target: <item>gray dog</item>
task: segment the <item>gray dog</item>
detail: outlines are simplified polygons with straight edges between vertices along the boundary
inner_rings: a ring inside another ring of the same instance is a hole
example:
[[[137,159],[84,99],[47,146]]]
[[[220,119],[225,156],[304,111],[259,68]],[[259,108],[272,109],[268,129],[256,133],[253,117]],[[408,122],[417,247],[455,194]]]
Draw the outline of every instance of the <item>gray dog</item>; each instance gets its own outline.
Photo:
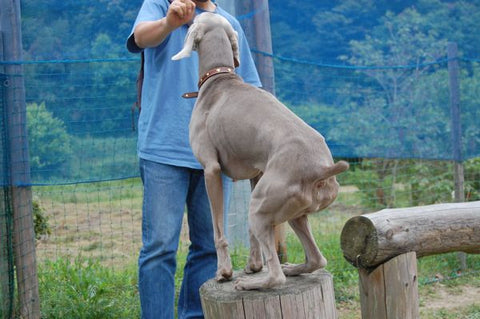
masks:
[[[248,276],[241,277],[234,283],[235,289],[242,290],[268,288],[283,284],[287,277],[312,272],[326,266],[326,260],[318,249],[311,232],[307,216],[330,205],[336,198],[339,186],[334,176],[348,169],[348,163],[341,161],[335,163],[323,137],[298,117],[268,92],[245,83],[233,71],[239,62],[237,34],[225,18],[213,13],[202,13],[196,17],[188,31],[183,49],[171,59],[176,60],[190,56],[192,50],[198,51],[200,80],[198,96],[190,123],[190,143],[194,154],[204,169],[207,190],[211,205],[214,228],[214,235],[218,258],[217,281],[232,279],[232,267],[224,232],[223,217],[222,171],[235,180],[250,179],[252,186],[251,200],[249,210],[249,225],[251,248],[246,273],[259,272],[263,266],[262,251],[268,268],[267,276],[256,278]],[[295,265],[291,264],[281,265],[277,256],[274,235],[274,226],[288,221],[304,246],[306,258],[304,264]]]

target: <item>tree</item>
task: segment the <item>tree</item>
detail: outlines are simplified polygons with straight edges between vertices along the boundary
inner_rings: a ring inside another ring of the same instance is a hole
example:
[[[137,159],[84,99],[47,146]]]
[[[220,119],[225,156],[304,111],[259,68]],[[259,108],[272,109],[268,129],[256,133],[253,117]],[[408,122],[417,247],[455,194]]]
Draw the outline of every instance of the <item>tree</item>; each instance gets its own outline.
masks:
[[[30,162],[33,178],[38,176],[47,177],[51,174],[56,173],[60,167],[66,163],[72,153],[71,146],[71,139],[66,130],[64,123],[59,119],[54,117],[47,109],[44,102],[40,104],[32,103],[27,105],[27,125],[29,142]]]
[[[363,96],[355,101],[355,108],[350,115],[353,122],[359,124],[336,128],[336,135],[348,133],[356,135],[359,140],[368,141],[368,145],[364,144],[359,146],[358,153],[373,152],[380,156],[397,158],[405,156],[432,157],[440,157],[445,156],[440,134],[449,130],[445,125],[448,114],[448,96],[441,92],[449,92],[446,84],[447,76],[436,63],[440,59],[445,56],[446,40],[438,38],[438,34],[430,26],[431,21],[427,20],[413,8],[409,8],[397,15],[389,11],[363,40],[354,40],[350,42],[351,57],[347,61],[353,65],[364,67],[358,70],[366,76],[361,83]],[[445,98],[442,102],[431,98],[437,96]]]

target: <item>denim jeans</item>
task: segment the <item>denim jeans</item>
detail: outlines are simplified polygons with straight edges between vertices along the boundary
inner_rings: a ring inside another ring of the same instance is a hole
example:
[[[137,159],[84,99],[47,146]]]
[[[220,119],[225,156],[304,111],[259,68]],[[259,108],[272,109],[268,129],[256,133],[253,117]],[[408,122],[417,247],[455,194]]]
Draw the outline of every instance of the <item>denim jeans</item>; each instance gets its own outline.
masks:
[[[184,270],[184,274],[178,302],[178,318],[203,318],[199,292],[200,286],[206,281],[215,276],[217,265],[217,259],[213,235],[213,228],[209,203],[206,191],[203,170],[199,170],[162,164],[140,159],[140,169],[144,190],[142,222],[142,246],[139,257],[139,291],[141,304],[142,318],[147,319],[169,319],[174,318],[174,314],[176,258],[184,211],[186,206],[189,227],[190,245]],[[232,185],[231,180],[224,177],[225,208],[229,205],[229,195]]]

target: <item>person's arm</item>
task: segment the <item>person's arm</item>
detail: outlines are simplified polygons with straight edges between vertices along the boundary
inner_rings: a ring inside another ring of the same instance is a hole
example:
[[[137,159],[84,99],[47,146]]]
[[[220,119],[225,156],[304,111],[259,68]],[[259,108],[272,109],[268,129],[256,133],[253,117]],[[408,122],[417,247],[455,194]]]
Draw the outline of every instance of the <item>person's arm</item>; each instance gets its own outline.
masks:
[[[193,19],[195,11],[195,3],[190,0],[174,0],[170,5],[168,9],[167,14],[165,17],[155,21],[148,21],[139,23],[134,30],[135,43],[140,48],[156,47],[166,39],[166,38],[172,31]]]

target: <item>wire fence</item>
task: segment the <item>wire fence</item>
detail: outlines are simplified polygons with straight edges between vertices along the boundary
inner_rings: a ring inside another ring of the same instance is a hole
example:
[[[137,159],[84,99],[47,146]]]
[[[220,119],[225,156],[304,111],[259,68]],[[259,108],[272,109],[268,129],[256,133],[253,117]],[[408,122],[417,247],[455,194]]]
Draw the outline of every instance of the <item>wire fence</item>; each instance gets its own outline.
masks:
[[[135,261],[141,244],[141,209],[142,191],[136,154],[136,133],[131,128],[138,115],[131,107],[136,98],[135,84],[139,58],[124,55],[124,41],[140,3],[119,3],[95,2],[103,9],[91,10],[89,1],[46,2],[23,1],[24,59],[12,60],[0,55],[0,103],[2,114],[0,121],[1,170],[0,179],[0,317],[14,313],[16,295],[33,293],[37,286],[18,292],[14,270],[37,266],[34,259],[29,266],[18,264],[18,254],[37,256],[37,263],[60,258],[91,257],[114,269]],[[414,63],[407,59],[385,64],[358,53],[353,59],[326,63],[315,58],[318,48],[291,45],[293,37],[287,37],[289,53],[279,50],[275,54],[253,43],[252,50],[257,60],[263,57],[273,60],[275,88],[277,97],[314,128],[324,135],[335,158],[349,159],[352,169],[338,177],[342,187],[340,195],[331,211],[340,216],[340,221],[353,215],[389,207],[403,207],[455,201],[454,163],[463,164],[465,201],[480,200],[480,61],[477,57],[449,56],[443,41],[441,53]],[[236,182],[228,220],[229,239],[235,245],[248,245],[246,216],[249,198],[248,182]],[[244,24],[269,8],[264,1],[250,3],[251,7],[237,8],[239,20]],[[459,86],[454,90],[461,110],[457,117],[452,110],[452,62],[458,65]],[[18,234],[35,234],[36,255]],[[33,213],[33,224],[28,224],[24,215],[14,215],[14,209]],[[63,30],[72,15],[71,32],[56,34],[51,30]],[[272,27],[281,24],[275,7],[272,11]],[[341,222],[330,222],[330,231],[338,233]],[[98,23],[117,25],[119,30],[105,27],[98,32]],[[97,17],[95,12],[101,12],[108,6],[108,17]],[[187,232],[183,232],[181,241],[188,242]],[[34,17],[43,22],[35,28]],[[83,26],[82,30],[73,27],[75,22]],[[81,42],[88,37],[92,42]]]
[[[114,267],[135,261],[141,242],[141,189],[135,152],[136,134],[131,128],[132,114],[129,102],[134,101],[134,80],[138,63],[134,60],[108,61],[58,61],[23,64],[25,73],[12,76],[24,76],[26,92],[26,113],[31,175],[31,184],[22,186],[32,187],[36,252],[37,262],[80,256],[98,259],[104,264]],[[383,90],[365,80],[364,68],[318,65],[274,56],[278,96],[294,111],[325,136],[336,158],[347,158],[353,164],[350,172],[340,179],[343,194],[335,204],[347,211],[366,212],[388,207],[400,207],[454,201],[453,153],[449,107],[447,61],[441,62],[427,77],[439,78],[443,84],[431,92],[423,84],[423,79],[416,80],[420,85],[412,95],[423,94],[420,100],[403,101],[396,110],[401,113],[390,112],[385,101],[375,105]],[[478,200],[480,187],[478,148],[478,88],[470,76],[464,80],[461,116],[466,200]],[[12,209],[8,179],[9,173],[2,177],[4,187],[1,226],[2,259],[0,271],[2,296],[4,314],[14,308],[14,250]],[[248,246],[246,217],[249,187],[248,183],[236,183],[229,220],[230,242]],[[294,88],[298,80],[289,76],[293,63],[296,74],[313,73],[315,79],[302,84],[302,89]],[[115,79],[101,79],[94,83],[100,69],[115,70]],[[462,60],[463,69],[469,69],[476,77],[478,68],[474,60]],[[2,165],[5,172],[10,172],[10,157],[3,151]],[[8,134],[4,133],[1,148],[6,149]],[[374,72],[392,73],[392,69],[382,68]],[[338,231],[338,225],[332,225],[332,232]],[[181,240],[189,242],[185,232]],[[411,102],[407,111],[403,106]],[[321,96],[313,95],[320,90]],[[10,115],[4,113],[4,120]]]

